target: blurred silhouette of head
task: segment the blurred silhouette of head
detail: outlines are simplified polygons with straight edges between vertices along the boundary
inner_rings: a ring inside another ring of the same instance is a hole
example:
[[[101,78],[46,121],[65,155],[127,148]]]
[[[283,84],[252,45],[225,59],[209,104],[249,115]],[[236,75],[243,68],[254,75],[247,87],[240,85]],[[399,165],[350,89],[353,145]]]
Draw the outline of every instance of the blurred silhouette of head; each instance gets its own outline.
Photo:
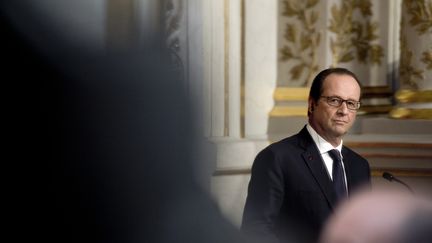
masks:
[[[22,138],[17,155],[25,164],[18,163],[30,173],[17,175],[16,180],[23,182],[18,190],[23,197],[20,212],[24,214],[20,229],[35,240],[40,239],[53,242],[240,242],[236,229],[224,220],[208,195],[195,183],[191,155],[195,135],[193,116],[182,78],[171,69],[168,55],[163,47],[151,44],[138,48],[129,48],[113,52],[94,50],[88,46],[76,45],[70,40],[66,40],[47,21],[41,13],[32,9],[33,1],[13,1],[0,5],[2,38],[9,44],[2,47],[4,57],[9,61],[4,71],[10,75],[9,82],[25,88],[14,88],[16,109],[19,113],[15,137]]]
[[[432,218],[432,202],[428,200],[415,197],[410,194],[392,191],[376,191],[372,192],[363,192],[353,197],[342,205],[331,218],[323,231],[320,242],[323,243],[403,243],[412,242],[421,243],[431,242]]]

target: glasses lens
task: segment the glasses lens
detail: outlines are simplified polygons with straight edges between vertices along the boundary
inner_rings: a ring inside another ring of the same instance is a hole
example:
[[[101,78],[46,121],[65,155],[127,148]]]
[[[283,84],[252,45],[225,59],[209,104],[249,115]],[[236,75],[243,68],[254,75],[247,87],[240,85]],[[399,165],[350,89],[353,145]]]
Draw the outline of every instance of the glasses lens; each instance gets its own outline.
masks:
[[[358,110],[360,107],[360,102],[355,101],[351,100],[344,100],[338,97],[325,97],[324,95],[324,98],[326,98],[328,104],[332,106],[338,107],[342,105],[343,102],[346,102],[347,108],[351,110]]]
[[[347,105],[348,108],[351,109],[356,109],[356,105],[357,106],[355,102],[353,101],[346,101]]]
[[[329,105],[334,106],[340,106],[342,102],[342,99],[335,97],[328,97],[327,101]]]

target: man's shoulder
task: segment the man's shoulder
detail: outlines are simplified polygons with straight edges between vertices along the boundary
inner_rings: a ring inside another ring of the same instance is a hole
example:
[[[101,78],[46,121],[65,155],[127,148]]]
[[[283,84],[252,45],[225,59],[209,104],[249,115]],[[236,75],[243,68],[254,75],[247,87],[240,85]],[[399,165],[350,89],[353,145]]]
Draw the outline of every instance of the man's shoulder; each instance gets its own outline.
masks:
[[[368,161],[363,157],[359,154],[350,148],[344,145],[342,149],[344,156],[347,156],[358,161],[362,161],[368,163]]]
[[[288,137],[286,137],[278,141],[274,142],[273,142],[264,149],[263,151],[271,151],[275,152],[290,151],[291,149],[298,148],[299,146],[300,136],[299,134],[295,134]]]
[[[256,156],[254,162],[254,168],[260,168],[261,170],[265,170],[262,168],[270,168],[275,166],[278,167],[286,167],[293,156],[300,154],[301,152],[298,140],[298,134],[292,136],[284,138],[278,141],[272,143],[259,152]]]
[[[345,145],[343,145],[342,148],[342,152],[351,156],[356,156],[360,157],[362,156],[350,148]]]

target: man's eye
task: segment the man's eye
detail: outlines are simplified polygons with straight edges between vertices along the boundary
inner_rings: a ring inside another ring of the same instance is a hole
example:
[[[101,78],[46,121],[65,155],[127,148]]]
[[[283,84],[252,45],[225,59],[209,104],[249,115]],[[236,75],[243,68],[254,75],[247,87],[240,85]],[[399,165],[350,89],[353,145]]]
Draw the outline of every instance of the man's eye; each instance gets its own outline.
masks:
[[[340,99],[336,98],[332,98],[331,97],[330,102],[335,103],[339,103],[340,101]]]
[[[351,106],[353,107],[357,104],[355,102],[351,101],[347,101],[348,106]]]

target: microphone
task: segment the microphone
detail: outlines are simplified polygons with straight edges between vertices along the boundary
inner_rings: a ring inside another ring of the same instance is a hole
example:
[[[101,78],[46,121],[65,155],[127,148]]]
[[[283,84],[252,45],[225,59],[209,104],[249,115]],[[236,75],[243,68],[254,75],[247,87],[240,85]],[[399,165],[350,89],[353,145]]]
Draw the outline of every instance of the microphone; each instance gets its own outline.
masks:
[[[408,185],[402,181],[392,175],[391,173],[387,172],[383,172],[382,177],[391,182],[394,181],[395,181],[403,185],[413,194],[414,194],[414,192],[412,188]]]

